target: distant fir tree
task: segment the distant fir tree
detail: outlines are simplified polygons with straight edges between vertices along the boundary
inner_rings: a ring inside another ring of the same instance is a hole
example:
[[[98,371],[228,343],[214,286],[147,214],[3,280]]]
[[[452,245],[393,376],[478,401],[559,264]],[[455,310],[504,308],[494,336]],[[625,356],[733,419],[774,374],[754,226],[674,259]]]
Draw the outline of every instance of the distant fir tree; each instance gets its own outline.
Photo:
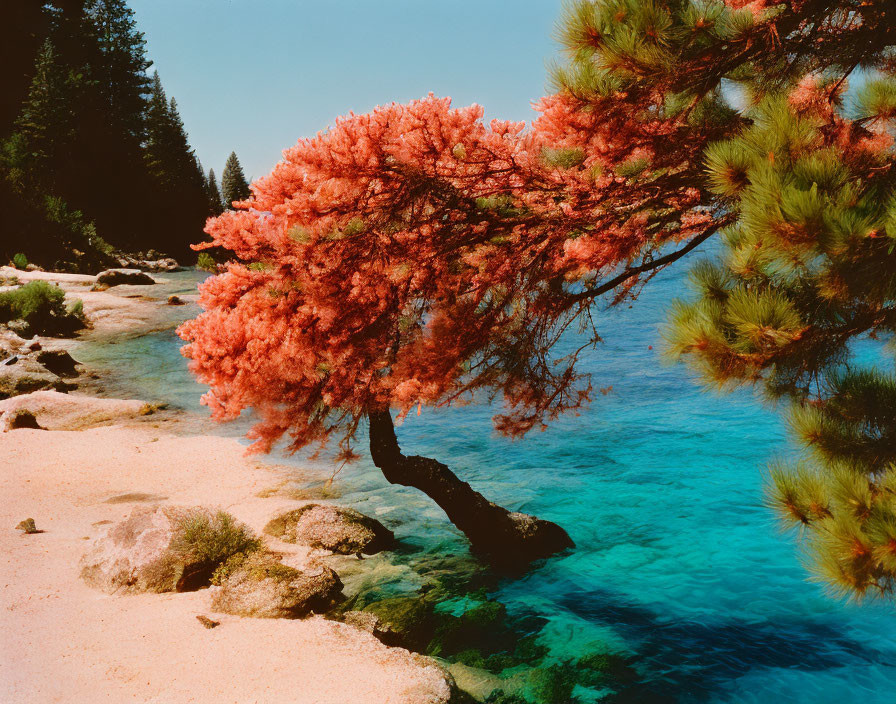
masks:
[[[70,106],[83,95],[83,77],[59,61],[58,55],[50,40],[46,40],[38,55],[34,71],[34,76],[19,115],[14,124],[17,136],[9,141],[8,153],[23,188],[55,193],[59,189],[58,166],[68,158],[72,144],[77,140],[78,124]]]
[[[4,9],[4,21],[7,26],[16,29],[7,33],[0,45],[0,64],[3,68],[4,79],[3,100],[0,100],[0,138],[7,136],[12,131],[14,122],[26,97],[34,75],[36,57],[49,32],[50,16],[41,2],[12,2]]]
[[[71,145],[77,138],[77,122],[70,106],[82,96],[83,77],[58,61],[54,46],[47,39],[39,53],[28,95],[14,124],[16,131],[0,143],[0,200],[4,215],[4,229],[15,235],[4,240],[0,249],[0,256],[7,258],[17,251],[27,252],[29,259],[35,263],[60,269],[97,269],[110,264],[108,246],[98,235],[92,222],[57,195],[61,186],[59,165],[69,158]]]
[[[144,157],[152,182],[156,235],[158,239],[152,246],[177,256],[189,253],[189,245],[201,239],[202,226],[207,215],[208,205],[207,180],[191,147],[174,99],[167,99],[157,72],[152,77],[152,88],[147,124],[147,136]]]
[[[186,243],[200,239],[201,225],[207,212],[206,178],[191,153],[179,118],[168,100],[161,111],[150,107],[151,88],[144,39],[125,0],[54,0],[50,2],[18,2],[11,8],[15,36],[0,48],[7,83],[0,118],[0,208],[16,222],[16,231],[29,232],[32,260],[39,261],[41,248],[59,254],[60,228],[84,229],[91,220],[114,245],[126,250],[167,249],[187,255]],[[134,219],[132,204],[135,193],[173,199],[160,208],[168,214]],[[159,187],[159,173],[150,174],[151,156],[147,153],[158,141],[159,131],[168,134],[163,181],[170,181],[169,188]],[[152,113],[166,125],[157,123],[155,136],[150,140],[147,123]],[[77,219],[64,214],[82,212]]]
[[[247,199],[251,196],[251,192],[250,188],[236,154],[232,152],[226,162],[222,177],[222,187],[223,201],[225,208],[230,209],[234,201],[242,201]]]
[[[219,189],[216,176],[213,169],[209,169],[207,180],[208,210],[210,216],[216,216],[222,213],[224,209],[220,190]]]

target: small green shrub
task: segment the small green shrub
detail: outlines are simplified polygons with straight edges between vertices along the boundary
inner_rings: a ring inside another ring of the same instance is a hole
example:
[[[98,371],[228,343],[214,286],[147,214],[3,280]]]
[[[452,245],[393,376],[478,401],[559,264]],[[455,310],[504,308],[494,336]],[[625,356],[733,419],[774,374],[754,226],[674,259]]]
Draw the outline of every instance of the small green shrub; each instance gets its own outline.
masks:
[[[73,304],[72,311],[67,310],[64,303],[65,295],[64,291],[58,287],[40,280],[30,282],[12,291],[0,293],[0,323],[6,323],[17,319],[26,322],[34,334],[47,335],[68,335],[84,326],[83,309],[77,302]]]
[[[244,552],[240,552],[231,556],[213,572],[210,580],[211,584],[219,586],[223,584],[229,576],[238,570],[247,561],[248,554]]]
[[[198,511],[189,514],[181,520],[170,547],[175,554],[182,556],[185,562],[216,567],[224,564],[235,555],[253,553],[261,548],[261,542],[248,527],[239,522],[226,512],[220,511],[213,515]]]
[[[84,318],[83,305],[83,301],[80,299],[76,299],[68,306],[67,311],[69,315],[82,319]]]
[[[16,269],[25,270],[29,263],[27,258],[24,253],[18,253],[13,256],[13,263]]]
[[[32,281],[16,290],[0,293],[0,322],[8,322],[12,320],[21,319],[27,322],[36,316],[43,316],[65,314],[63,303],[65,295],[61,289],[44,281]]]
[[[211,255],[205,252],[203,252],[198,255],[196,267],[213,273],[217,273],[218,268],[217,264]]]

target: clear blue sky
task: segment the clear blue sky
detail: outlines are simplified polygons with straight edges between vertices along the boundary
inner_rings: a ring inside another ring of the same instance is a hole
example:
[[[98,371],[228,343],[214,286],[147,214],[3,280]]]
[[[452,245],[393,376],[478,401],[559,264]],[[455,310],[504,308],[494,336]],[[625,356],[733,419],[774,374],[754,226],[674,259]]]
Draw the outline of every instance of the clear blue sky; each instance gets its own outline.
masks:
[[[141,31],[145,32],[149,54],[169,96],[175,96],[190,139],[205,169],[214,168],[219,178],[229,151],[236,150],[247,176],[255,179],[269,172],[286,147],[331,125],[334,118],[349,111],[364,112],[379,104],[422,97],[429,92],[452,97],[457,107],[475,102],[485,106],[487,118],[529,120],[533,115],[529,103],[545,93],[546,63],[558,54],[552,35],[560,10],[560,0],[221,0],[129,0]]]

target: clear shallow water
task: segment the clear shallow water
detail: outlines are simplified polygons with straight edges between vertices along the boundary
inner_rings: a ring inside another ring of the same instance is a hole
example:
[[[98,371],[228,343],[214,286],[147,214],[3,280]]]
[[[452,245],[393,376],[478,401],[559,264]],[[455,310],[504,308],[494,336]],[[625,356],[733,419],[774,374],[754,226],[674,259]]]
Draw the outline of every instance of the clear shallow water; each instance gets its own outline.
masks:
[[[521,578],[500,580],[490,595],[506,604],[512,617],[539,616],[532,627],[557,661],[604,649],[630,654],[640,681],[621,692],[619,700],[633,702],[767,703],[778,702],[891,704],[896,701],[896,609],[882,604],[852,605],[830,600],[819,585],[808,582],[791,535],[781,535],[771,512],[763,506],[761,469],[770,457],[791,451],[780,416],[745,392],[719,397],[701,392],[683,366],[662,366],[658,352],[664,306],[670,297],[684,293],[681,267],[654,281],[634,307],[602,314],[600,332],[606,341],[588,360],[596,388],[613,385],[613,392],[597,397],[580,418],[566,418],[546,431],[512,444],[492,432],[488,407],[470,407],[410,416],[398,433],[405,452],[438,457],[492,499],[508,507],[536,514],[563,524],[578,545],[574,552],[551,560]],[[195,314],[195,306],[171,309],[172,327],[107,345],[87,343],[80,351],[81,360],[111,370],[109,393],[126,393],[196,411],[202,389],[190,379],[173,330],[174,320]],[[437,508],[417,491],[389,486],[368,460],[339,474],[340,501],[386,521],[406,546],[400,559],[465,552],[464,543]],[[188,271],[173,276],[171,290],[192,288],[201,276]],[[579,688],[574,693],[584,701],[598,700],[605,691]]]

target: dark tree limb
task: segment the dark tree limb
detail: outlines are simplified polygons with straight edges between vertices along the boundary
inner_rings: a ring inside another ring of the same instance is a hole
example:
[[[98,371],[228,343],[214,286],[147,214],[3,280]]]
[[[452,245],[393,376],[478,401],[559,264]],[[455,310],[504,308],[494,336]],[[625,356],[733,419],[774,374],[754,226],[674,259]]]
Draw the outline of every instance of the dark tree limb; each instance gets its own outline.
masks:
[[[435,460],[419,456],[405,456],[399,447],[390,411],[369,412],[369,429],[370,449],[373,461],[390,483],[416,488],[429,496],[441,507],[454,525],[464,533],[471,543],[471,548],[490,562],[505,565],[522,565],[575,546],[563,528],[553,523],[525,514],[512,512],[488,500],[460,479],[445,465]]]
[[[727,217],[713,227],[690,240],[686,245],[668,254],[626,269],[616,276],[600,285],[566,297],[568,302],[573,303],[595,298],[608,292],[635,276],[664,267],[676,261],[694,249],[732,221],[732,217]]]

